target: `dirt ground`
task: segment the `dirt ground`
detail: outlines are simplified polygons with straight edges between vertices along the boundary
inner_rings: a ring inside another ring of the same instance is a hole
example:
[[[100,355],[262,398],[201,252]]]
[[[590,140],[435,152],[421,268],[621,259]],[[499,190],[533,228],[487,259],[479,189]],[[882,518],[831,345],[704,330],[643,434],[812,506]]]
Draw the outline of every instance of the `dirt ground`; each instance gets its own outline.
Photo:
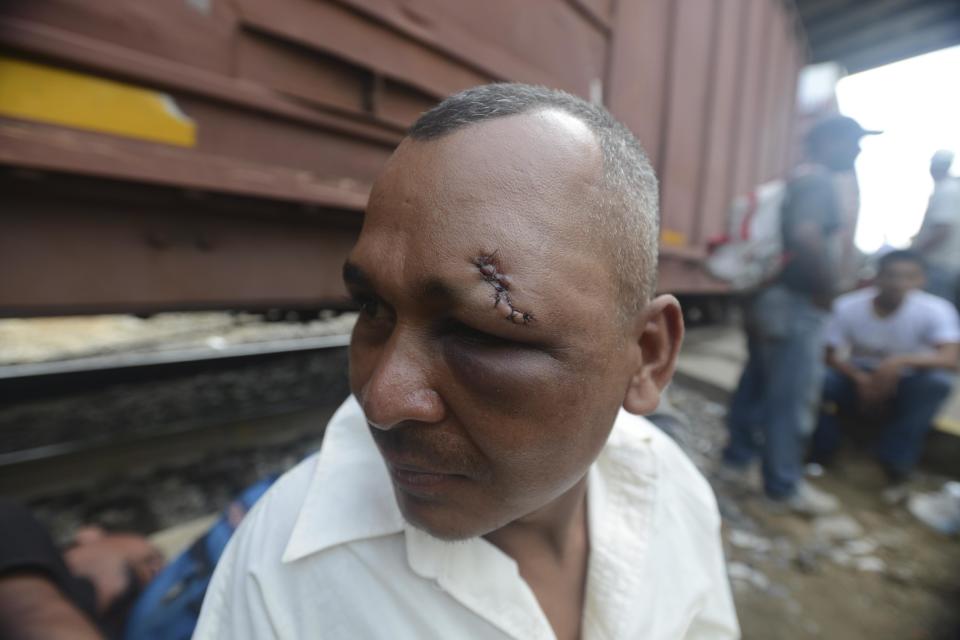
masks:
[[[670,400],[690,421],[678,428],[677,439],[709,478],[716,492],[724,521],[724,536],[728,568],[745,640],[826,638],[847,640],[960,639],[960,542],[927,529],[912,516],[902,503],[891,506],[882,499],[883,478],[868,456],[858,451],[847,451],[834,468],[811,482],[841,499],[844,508],[839,516],[810,520],[773,511],[759,492],[759,474],[749,486],[726,481],[716,473],[725,436],[723,421],[725,407],[690,389],[675,385],[669,391]],[[947,479],[921,472],[910,487],[914,492],[936,490]]]

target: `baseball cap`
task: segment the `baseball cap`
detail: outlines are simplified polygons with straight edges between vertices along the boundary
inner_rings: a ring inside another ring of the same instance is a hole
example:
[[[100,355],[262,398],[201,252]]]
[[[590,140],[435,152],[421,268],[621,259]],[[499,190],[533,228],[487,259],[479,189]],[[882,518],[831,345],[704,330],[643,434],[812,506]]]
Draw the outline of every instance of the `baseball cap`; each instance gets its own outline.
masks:
[[[808,141],[812,141],[844,136],[852,136],[858,138],[870,135],[875,135],[883,133],[881,130],[871,130],[865,129],[854,119],[847,116],[837,115],[833,115],[824,118],[815,123],[808,132],[806,137]]]

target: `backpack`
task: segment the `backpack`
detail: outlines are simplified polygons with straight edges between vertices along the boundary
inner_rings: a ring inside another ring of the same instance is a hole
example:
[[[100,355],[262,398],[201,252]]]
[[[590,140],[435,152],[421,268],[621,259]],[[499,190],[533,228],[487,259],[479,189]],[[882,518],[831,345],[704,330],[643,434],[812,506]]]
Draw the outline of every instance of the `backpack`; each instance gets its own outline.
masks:
[[[710,253],[705,263],[706,270],[714,277],[726,282],[736,291],[746,291],[754,289],[771,280],[778,274],[783,264],[782,219],[782,210],[787,190],[784,180],[774,180],[761,185],[751,192],[735,199],[730,209],[727,234],[711,242]]]
[[[245,514],[270,487],[278,476],[272,475],[246,488],[228,507],[214,525],[199,539],[164,568],[146,587],[136,601],[129,615],[123,637],[129,640],[189,640],[195,629],[204,597],[215,567],[229,540]]]

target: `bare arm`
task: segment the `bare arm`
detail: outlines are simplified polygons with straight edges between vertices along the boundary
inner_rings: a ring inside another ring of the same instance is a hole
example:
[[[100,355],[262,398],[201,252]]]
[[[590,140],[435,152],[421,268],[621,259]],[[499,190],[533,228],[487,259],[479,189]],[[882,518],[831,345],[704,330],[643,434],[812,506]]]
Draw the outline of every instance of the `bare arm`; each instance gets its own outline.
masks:
[[[894,394],[903,369],[907,367],[918,369],[939,369],[956,370],[958,357],[960,357],[960,343],[945,343],[937,346],[935,352],[927,354],[910,354],[888,358],[874,371],[871,377],[870,386],[880,398],[888,397]]]
[[[881,366],[889,366],[898,368],[909,367],[917,369],[945,369],[953,371],[958,370],[958,359],[960,359],[960,343],[944,343],[937,346],[933,353],[909,354],[891,358]]]
[[[53,583],[42,575],[25,573],[0,577],[0,637],[16,640],[56,640],[60,639],[81,640],[103,640],[103,637],[86,616],[63,596]]]

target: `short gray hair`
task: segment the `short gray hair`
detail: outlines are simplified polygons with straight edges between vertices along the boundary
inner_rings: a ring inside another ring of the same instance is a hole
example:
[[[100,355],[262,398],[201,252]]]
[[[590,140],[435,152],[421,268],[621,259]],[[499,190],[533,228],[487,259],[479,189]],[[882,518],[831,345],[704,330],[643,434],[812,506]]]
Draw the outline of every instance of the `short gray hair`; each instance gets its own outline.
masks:
[[[654,293],[656,285],[659,236],[658,187],[654,171],[641,145],[634,135],[605,109],[565,92],[544,87],[517,83],[498,83],[474,87],[451,96],[421,116],[408,131],[409,138],[422,141],[439,138],[469,125],[493,119],[548,109],[555,109],[574,116],[587,125],[597,139],[604,162],[605,201],[594,213],[593,223],[613,251],[615,273],[619,290],[621,311],[630,316],[640,310]]]

